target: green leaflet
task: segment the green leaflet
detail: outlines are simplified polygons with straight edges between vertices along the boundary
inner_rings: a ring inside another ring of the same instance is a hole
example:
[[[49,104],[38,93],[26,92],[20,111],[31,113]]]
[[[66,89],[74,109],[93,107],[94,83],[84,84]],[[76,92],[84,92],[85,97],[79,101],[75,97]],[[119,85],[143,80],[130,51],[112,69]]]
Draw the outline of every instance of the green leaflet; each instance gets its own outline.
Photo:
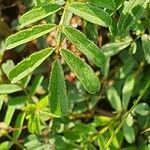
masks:
[[[149,0],[129,0],[131,1],[124,3],[127,5],[125,5],[121,15],[118,22],[118,30],[119,30],[121,34],[122,32],[123,34],[124,30],[128,30],[131,26],[135,20],[136,19],[140,16],[141,16],[142,12],[146,6]]]
[[[125,111],[127,109],[130,98],[131,97],[133,93],[132,93],[134,86],[135,82],[135,78],[134,75],[130,75],[130,77],[129,75],[125,81],[125,83],[122,90],[122,104]]]
[[[142,44],[145,57],[145,59],[149,65],[150,63],[150,36],[145,34],[146,35],[142,35],[141,40],[142,38]]]
[[[100,67],[104,65],[105,63],[105,56],[101,51],[94,43],[87,39],[85,35],[76,29],[72,27],[68,26],[64,26],[65,27],[63,29],[64,33],[69,40],[83,53],[98,66]]]
[[[15,124],[15,128],[19,129],[15,131],[14,130],[12,137],[12,138],[15,142],[19,137],[21,133],[22,129],[20,128],[22,128],[25,117],[26,114],[24,112],[20,113],[17,117],[16,123]]]
[[[107,92],[107,96],[110,103],[113,108],[117,111],[121,111],[122,109],[121,100],[116,89],[113,87],[112,87],[108,89]]]
[[[110,15],[106,12],[100,8],[92,6],[92,5],[86,3],[78,2],[74,2],[70,4],[69,9],[70,11],[76,15],[77,15],[85,19],[90,22],[103,26],[108,27],[110,27],[112,22]]]
[[[15,107],[13,106],[8,106],[7,111],[5,115],[4,122],[8,127],[12,119],[15,109]]]
[[[27,75],[29,74],[41,64],[53,51],[52,49],[48,48],[45,49],[38,52],[33,53],[31,56],[25,59],[19,63],[10,71],[9,75],[9,79],[10,79],[12,83],[15,83],[26,76]]]
[[[112,10],[115,8],[115,4],[114,0],[88,0],[90,3],[96,6],[102,7]]]
[[[22,44],[26,43],[42,36],[45,34],[49,33],[50,32],[55,29],[56,26],[52,24],[45,24],[41,25],[37,25],[29,29],[21,30],[23,31],[17,32],[17,33],[10,36],[6,39],[6,49],[11,49]]]
[[[129,125],[125,122],[123,125],[123,133],[125,137],[125,139],[126,139],[128,143],[133,143],[135,140],[135,134],[134,130],[132,126],[127,126]]]
[[[32,86],[30,91],[30,95],[34,95],[36,92],[36,90],[40,85],[43,80],[44,76],[40,75],[37,75],[33,81]]]
[[[40,7],[34,8],[26,13],[20,17],[19,22],[21,25],[21,27],[23,27],[30,24],[40,20],[46,17],[47,17],[52,14],[60,10],[62,8],[57,4],[49,4],[45,5],[41,5]]]
[[[118,53],[122,50],[126,48],[126,47],[130,45],[130,41],[126,42],[114,43],[116,42],[112,43],[110,43],[105,45],[101,48],[102,52],[106,55],[104,56],[110,57],[117,54]]]
[[[51,73],[50,77],[49,90],[49,103],[50,111],[52,114],[60,116],[63,115],[67,114],[68,110],[68,101],[66,87],[64,79],[64,76],[60,61],[59,60],[55,60],[55,62],[53,64]]]
[[[75,73],[76,75],[79,79],[85,88],[89,93],[94,94],[99,91],[100,87],[100,82],[94,73],[90,66],[87,65],[83,60],[76,56],[68,50],[66,49],[62,49],[61,52],[61,54],[69,66]]]
[[[23,89],[21,87],[15,84],[1,84],[0,87],[0,94],[8,94],[20,91]]]
[[[39,113],[34,113],[29,116],[28,124],[28,128],[29,132],[39,134],[40,136],[41,132],[41,128],[40,119]]]

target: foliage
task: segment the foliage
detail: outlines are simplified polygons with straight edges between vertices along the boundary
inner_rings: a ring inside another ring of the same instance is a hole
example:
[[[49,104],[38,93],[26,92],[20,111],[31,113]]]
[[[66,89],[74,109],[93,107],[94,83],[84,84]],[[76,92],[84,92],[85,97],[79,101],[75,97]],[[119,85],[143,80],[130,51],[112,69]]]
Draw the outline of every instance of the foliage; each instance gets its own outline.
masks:
[[[107,150],[123,149],[124,150],[132,150],[137,149],[146,150],[150,149],[150,110],[148,102],[150,94],[148,91],[150,90],[150,47],[149,12],[150,4],[149,0],[65,0],[34,0],[32,4],[26,1],[25,5],[29,10],[18,19],[18,24],[14,25],[18,31],[6,39],[5,44],[7,50],[19,53],[21,55],[31,41],[36,43],[38,51],[34,51],[31,55],[16,64],[11,60],[3,61],[1,66],[0,79],[0,110],[5,116],[1,118],[0,127],[0,134],[1,140],[0,149],[11,149],[15,148],[26,149],[56,149],[60,150],[67,149],[71,150],[77,149],[94,150],[98,149]],[[56,46],[45,44],[47,39],[53,31],[56,36]],[[77,16],[82,23],[81,29],[71,23],[72,19]],[[105,37],[99,33],[105,32],[110,42],[105,41]],[[101,36],[104,43],[99,44],[98,40]],[[75,50],[72,50],[69,45],[75,46]]]

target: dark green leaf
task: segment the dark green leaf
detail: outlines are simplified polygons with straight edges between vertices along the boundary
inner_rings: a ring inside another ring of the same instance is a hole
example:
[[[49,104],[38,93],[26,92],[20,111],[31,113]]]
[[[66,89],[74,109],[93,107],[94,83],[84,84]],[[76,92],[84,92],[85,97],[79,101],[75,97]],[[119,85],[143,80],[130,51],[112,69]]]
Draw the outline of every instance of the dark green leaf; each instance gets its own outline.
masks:
[[[41,75],[37,75],[39,76],[36,76],[32,84],[32,85],[31,89],[30,94],[33,95],[35,94],[36,90],[40,85],[44,77]]]
[[[56,26],[51,24],[44,24],[42,25],[37,25],[29,29],[25,29],[17,33],[10,36],[6,39],[6,49],[11,49],[20,45],[36,39],[37,38],[38,38],[50,32],[55,29]]]
[[[90,66],[87,65],[83,60],[76,56],[68,50],[64,49],[62,49],[61,52],[61,54],[69,66],[75,73],[76,75],[79,79],[85,88],[89,93],[93,94],[99,91],[100,87],[100,82],[96,76],[93,71],[90,67]]]
[[[77,15],[85,19],[90,22],[103,26],[110,27],[111,25],[111,21],[112,23],[110,15],[103,10],[97,7],[95,7],[87,3],[78,2],[74,2],[69,6],[69,10],[76,15]]]
[[[142,42],[143,49],[144,51],[145,59],[149,65],[150,63],[150,36],[145,34],[143,35],[142,36]]]
[[[15,84],[1,84],[0,87],[0,94],[8,94],[20,91],[23,89],[21,87]]]
[[[33,53],[30,57],[17,64],[10,72],[9,74],[9,78],[13,84],[14,83],[15,83],[26,76],[27,75],[29,74],[43,62],[53,51],[52,49],[48,48],[45,49],[38,52]]]
[[[137,19],[140,15],[141,17],[142,12],[146,7],[149,0],[131,0],[127,2],[126,2],[123,10],[118,22],[118,28],[120,32],[120,33],[124,33],[124,30],[128,30],[134,22],[136,18]]]
[[[114,0],[88,0],[90,3],[96,6],[102,7],[112,10],[115,8],[115,4]]]
[[[40,7],[34,8],[26,13],[20,17],[19,22],[21,25],[21,27],[23,27],[30,24],[40,20],[46,17],[47,17],[52,14],[60,10],[62,8],[57,4],[49,4],[45,5],[41,5]]]
[[[51,75],[50,75],[49,92],[49,104],[51,113],[55,114],[53,115],[57,115],[59,116],[67,114],[68,110],[68,101],[66,87],[64,80],[64,76],[60,61],[58,60],[56,60],[53,65],[52,68]]]
[[[99,67],[104,65],[105,63],[105,56],[97,46],[92,42],[86,38],[86,36],[79,31],[74,28],[69,26],[65,26],[63,29],[64,32],[66,36],[79,50],[80,51],[83,53],[98,66],[99,66]]]
[[[17,117],[16,123],[15,124],[15,128],[18,129],[14,131],[12,137],[12,138],[15,142],[19,137],[21,133],[23,125],[23,124],[25,117],[26,114],[24,112],[20,113]]]

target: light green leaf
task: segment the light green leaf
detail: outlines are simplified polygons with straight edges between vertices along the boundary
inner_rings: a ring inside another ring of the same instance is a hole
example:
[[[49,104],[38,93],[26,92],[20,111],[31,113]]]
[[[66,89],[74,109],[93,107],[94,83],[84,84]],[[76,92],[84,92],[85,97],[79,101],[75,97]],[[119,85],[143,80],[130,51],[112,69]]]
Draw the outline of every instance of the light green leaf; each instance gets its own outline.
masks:
[[[74,2],[69,5],[69,10],[76,15],[80,16],[80,17],[85,19],[90,22],[97,24],[101,26],[110,27],[112,22],[110,15],[106,12],[100,8],[96,7],[93,6],[87,3],[78,2]]]
[[[13,106],[8,106],[7,111],[5,115],[4,122],[8,127],[12,119],[15,109],[15,107]]]
[[[15,84],[1,84],[0,87],[0,94],[8,94],[20,91],[23,89],[21,87]]]
[[[113,10],[115,8],[115,4],[114,0],[88,0],[90,3],[96,6],[103,7],[107,9]]]
[[[145,34],[144,35],[143,34],[141,38],[142,40],[142,44],[145,57],[145,59],[149,65],[150,63],[150,36]]]
[[[55,115],[61,116],[62,115],[66,115],[68,111],[68,101],[66,87],[64,80],[64,76],[60,61],[58,60],[56,60],[53,64],[51,73],[50,77],[49,90],[49,100],[50,112]]]
[[[125,81],[122,91],[122,105],[125,111],[127,109],[129,102],[130,99],[133,93],[132,94],[135,82],[135,76],[133,75],[129,75]]]
[[[40,20],[46,17],[47,17],[52,14],[60,10],[62,8],[57,4],[48,4],[44,5],[39,6],[41,7],[34,8],[26,13],[20,17],[19,22],[21,25],[21,27],[23,27],[30,24]]]
[[[0,145],[0,149],[3,150],[9,150],[11,148],[12,144],[12,142],[8,141],[3,141],[5,142],[1,142]]]
[[[105,56],[97,46],[92,42],[86,38],[86,36],[76,29],[72,27],[68,26],[65,26],[63,29],[64,32],[66,36],[79,50],[80,51],[83,53],[98,66],[99,66],[99,67],[104,65],[105,63]]]
[[[56,26],[51,24],[44,24],[42,25],[37,25],[29,29],[25,29],[10,36],[6,39],[6,49],[11,49],[20,45],[26,43],[42,36],[50,32],[55,29]]]
[[[100,87],[100,82],[94,73],[90,66],[87,65],[83,60],[76,56],[68,50],[64,49],[62,49],[61,52],[61,54],[71,69],[74,71],[76,75],[79,79],[85,88],[89,93],[94,94],[99,91]]]
[[[120,42],[116,43],[118,42],[110,43],[105,45],[101,48],[102,52],[106,55],[104,56],[110,57],[117,54],[118,53],[122,50],[126,48],[126,47],[130,45],[130,41],[126,42]]]
[[[6,76],[8,77],[10,71],[14,66],[14,62],[11,60],[7,60],[7,62],[2,64],[2,69]]]
[[[109,101],[111,105],[115,110],[120,111],[122,110],[121,100],[117,91],[114,87],[112,87],[108,89],[107,92],[107,96]]]
[[[10,71],[9,75],[9,79],[10,79],[12,83],[16,83],[18,81],[23,78],[30,73],[40,65],[53,51],[52,49],[48,48],[45,49],[38,52],[33,53],[30,57],[22,61],[18,64]]]
[[[18,130],[14,130],[12,137],[12,138],[15,142],[19,137],[21,133],[22,129],[20,128],[22,128],[25,117],[26,114],[23,112],[21,113],[17,116],[16,124],[15,122],[15,128]]]
[[[125,3],[127,4],[125,5],[121,15],[118,22],[118,28],[120,32],[120,33],[124,33],[124,30],[128,30],[134,22],[140,15],[141,17],[142,12],[146,7],[147,4],[149,0],[131,0]]]
[[[140,103],[134,108],[134,112],[136,112],[138,114],[145,116],[149,114],[150,114],[150,108],[148,104],[144,103]]]
[[[127,116],[126,121],[127,125],[130,127],[133,125],[134,121],[133,117],[132,117],[131,113]]]
[[[127,142],[129,143],[133,143],[135,140],[135,134],[134,130],[132,126],[128,126],[126,122],[123,124],[123,133]]]

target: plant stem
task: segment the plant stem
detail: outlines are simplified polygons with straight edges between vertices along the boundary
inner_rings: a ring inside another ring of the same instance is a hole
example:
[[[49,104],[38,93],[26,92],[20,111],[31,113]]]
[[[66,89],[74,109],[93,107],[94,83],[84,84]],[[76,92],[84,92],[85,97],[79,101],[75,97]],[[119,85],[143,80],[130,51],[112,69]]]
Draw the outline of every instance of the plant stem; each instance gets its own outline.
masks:
[[[114,138],[118,133],[122,127],[128,116],[133,110],[139,102],[144,95],[147,90],[148,89],[150,85],[150,80],[145,87],[140,93],[139,97],[135,100],[133,105],[128,112],[124,115],[122,120],[118,127],[108,141],[105,146],[105,149],[103,150],[106,150],[109,146]]]

